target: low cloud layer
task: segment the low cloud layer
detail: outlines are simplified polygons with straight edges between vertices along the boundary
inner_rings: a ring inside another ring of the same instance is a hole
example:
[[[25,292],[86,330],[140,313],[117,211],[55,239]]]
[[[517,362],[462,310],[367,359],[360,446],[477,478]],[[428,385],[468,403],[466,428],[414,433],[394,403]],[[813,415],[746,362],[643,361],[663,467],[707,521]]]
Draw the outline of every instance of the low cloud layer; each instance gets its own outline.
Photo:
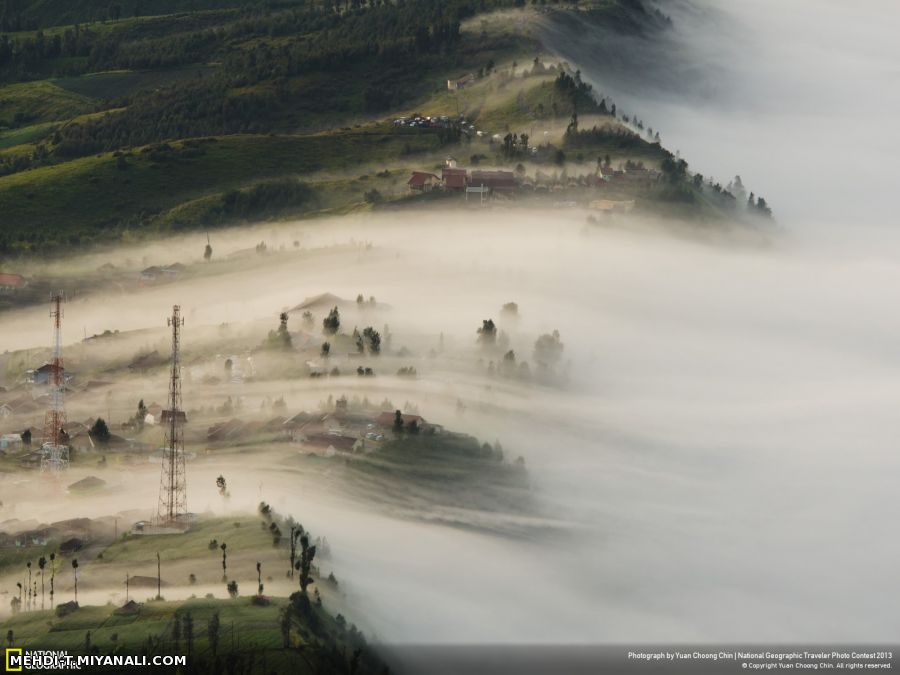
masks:
[[[245,323],[262,337],[282,310],[320,292],[373,295],[386,304],[395,345],[409,344],[420,380],[299,381],[252,385],[252,396],[283,393],[296,410],[345,391],[417,401],[424,415],[523,455],[545,516],[559,525],[560,537],[518,540],[389,517],[307,475],[227,464],[234,508],[253,508],[261,496],[330,539],[340,581],[367,632],[389,642],[523,642],[891,640],[900,632],[895,599],[900,546],[891,535],[900,514],[895,486],[900,388],[900,320],[892,309],[900,279],[892,222],[895,136],[889,133],[896,102],[893,42],[899,12],[885,2],[863,9],[838,2],[749,4],[671,4],[682,77],[693,69],[698,87],[668,87],[658,78],[613,77],[591,58],[590,38],[571,38],[572,54],[556,46],[596,84],[661,131],[666,145],[679,148],[695,169],[725,180],[736,173],[774,205],[781,229],[758,240],[672,236],[670,223],[620,221],[608,227],[586,226],[586,212],[566,210],[367,215],[214,234],[217,258],[265,240],[277,254],[234,263],[191,283],[177,282],[127,295],[105,292],[81,298],[67,307],[67,334],[159,327],[176,301],[186,309],[185,345],[224,322]],[[551,387],[492,379],[476,364],[475,329],[510,300],[519,303],[520,319],[501,323],[520,359],[531,359],[535,336],[558,328],[570,366],[567,386]],[[16,507],[44,520],[153,505],[155,490],[152,470],[147,484],[111,501],[20,498]],[[46,343],[46,307],[5,315],[0,350]],[[199,259],[205,236],[104,255],[149,263]],[[217,507],[213,467],[198,467],[190,478],[192,508]],[[427,358],[443,332],[448,356]],[[185,385],[185,406],[201,391]],[[153,340],[140,336],[126,351]],[[93,268],[100,258],[73,263]]]
[[[687,640],[889,638],[900,628],[888,601],[900,548],[882,536],[899,514],[890,477],[897,471],[895,402],[900,396],[900,373],[895,356],[900,320],[884,310],[900,280],[900,265],[875,250],[867,260],[774,239],[767,245],[667,236],[664,224],[603,228],[586,225],[584,212],[492,212],[482,215],[407,214],[284,227],[287,237],[300,227],[309,246],[369,240],[373,247],[337,249],[312,261],[274,256],[201,285],[178,282],[94,308],[97,324],[123,330],[151,325],[175,301],[187,308],[186,349],[192,349],[224,306],[249,319],[260,317],[260,339],[281,308],[328,289],[348,298],[360,290],[383,301],[396,345],[412,345],[419,381],[385,377],[247,384],[247,399],[283,393],[293,409],[313,407],[328,394],[355,393],[417,402],[426,417],[502,445],[511,455],[524,455],[543,515],[558,526],[560,536],[517,540],[391,518],[311,477],[257,464],[252,470],[227,464],[234,506],[252,508],[261,496],[331,540],[337,573],[370,633],[392,642]],[[475,329],[488,316],[498,320],[521,359],[530,359],[535,336],[558,328],[571,374],[565,388],[490,379],[476,364]],[[99,504],[67,498],[17,506],[43,518],[153,506],[156,483],[151,469],[146,489]],[[218,507],[212,474],[223,468],[199,466],[191,479],[193,508]],[[519,320],[502,321],[499,309],[508,300],[519,303]],[[444,332],[447,356],[430,360],[426,350]],[[211,390],[185,383],[186,408]],[[235,231],[236,246],[260,233]],[[122,390],[121,414],[135,403]],[[70,306],[66,319],[77,322],[80,306]]]
[[[555,51],[578,66],[597,90],[613,97],[623,112],[637,115],[660,132],[665,146],[679,150],[694,170],[726,182],[740,173],[746,186],[765,196],[783,222],[817,228],[823,224],[885,226],[897,211],[893,185],[899,145],[892,128],[900,108],[895,37],[900,26],[900,13],[895,3],[883,0],[860,6],[833,0],[783,3],[773,0],[751,3],[719,2],[715,0],[676,0],[658,4],[673,20],[672,28],[662,35],[625,38],[598,30],[582,19],[544,20],[542,34]]]

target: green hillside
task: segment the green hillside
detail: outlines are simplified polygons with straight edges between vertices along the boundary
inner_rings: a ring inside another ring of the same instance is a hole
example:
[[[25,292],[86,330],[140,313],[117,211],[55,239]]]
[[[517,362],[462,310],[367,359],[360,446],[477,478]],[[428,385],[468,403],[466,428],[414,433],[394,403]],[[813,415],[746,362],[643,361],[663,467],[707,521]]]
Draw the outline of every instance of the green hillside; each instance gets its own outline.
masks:
[[[313,566],[314,579],[305,593],[294,580],[289,598],[269,593],[274,571],[290,567],[286,539],[274,547],[270,530],[251,517],[200,520],[185,533],[150,535],[127,534],[102,546],[96,556],[80,551],[80,598],[98,589],[110,590],[110,580],[124,580],[127,572],[135,582],[130,588],[131,606],[121,607],[124,602],[99,606],[73,604],[71,573],[68,556],[56,561],[56,609],[33,609],[16,614],[3,622],[5,642],[17,648],[65,650],[74,655],[189,655],[187,668],[178,672],[222,672],[223,662],[246,673],[294,672],[298,673],[343,672],[345,664],[355,659],[357,673],[383,672],[383,666],[359,630],[331,608],[344,606],[336,582],[324,576]],[[194,578],[200,589],[219,584],[224,591],[219,544],[227,542],[228,580],[236,582],[235,595],[227,599],[192,596],[181,601],[156,597],[156,553],[161,552],[163,596],[179,576]],[[266,595],[258,597],[256,563],[260,561]],[[1,565],[24,565],[24,554],[14,561],[8,556],[0,560]],[[275,516],[276,522],[286,529],[289,524]],[[36,553],[32,548],[28,554],[29,561]],[[55,550],[56,541],[47,550]]]
[[[446,154],[512,170],[553,171],[572,159],[585,171],[602,156],[660,166],[669,155],[653,139],[619,120],[603,98],[563,64],[544,63],[528,27],[535,10],[516,9],[521,0],[414,0],[403,4],[294,0],[252,5],[224,0],[123,1],[111,4],[91,1],[7,0],[0,21],[0,129],[0,256],[53,253],[77,246],[178,229],[215,226],[248,219],[344,211],[406,196],[402,175],[412,169],[437,170]],[[592,19],[619,25],[624,15],[645,22],[643,7],[632,0],[593,2]],[[615,135],[562,135],[574,113],[616,129]],[[417,114],[444,117],[442,123],[415,127],[391,124],[395,116]],[[472,74],[470,86],[449,92],[446,81]],[[502,138],[521,135],[532,142],[511,144]],[[367,174],[382,176],[381,182],[365,184]]]

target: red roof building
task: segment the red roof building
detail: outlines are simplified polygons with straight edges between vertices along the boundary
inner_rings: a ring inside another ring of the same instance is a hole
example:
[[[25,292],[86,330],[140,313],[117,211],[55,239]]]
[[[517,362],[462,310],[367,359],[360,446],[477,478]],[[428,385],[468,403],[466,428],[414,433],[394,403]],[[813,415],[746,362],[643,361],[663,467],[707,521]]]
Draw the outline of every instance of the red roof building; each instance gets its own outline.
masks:
[[[438,184],[440,183],[440,179],[434,174],[425,172],[414,171],[411,177],[408,181],[408,185],[411,190],[426,192],[431,190]]]
[[[22,275],[11,273],[6,273],[0,272],[0,289],[5,290],[13,290],[23,288],[27,283],[25,279]]]
[[[513,172],[505,171],[483,171],[473,170],[470,179],[469,184],[473,186],[483,186],[488,188],[493,192],[514,192],[517,188],[517,184]]]
[[[413,422],[415,422],[420,431],[425,431],[430,427],[424,418],[418,415],[408,414],[402,414],[403,428],[406,429],[410,427]],[[378,425],[386,428],[393,428],[396,416],[396,412],[383,412],[377,417],[376,422]]]
[[[446,167],[442,169],[442,181],[445,189],[456,190],[464,190],[468,181],[467,170],[455,168]]]

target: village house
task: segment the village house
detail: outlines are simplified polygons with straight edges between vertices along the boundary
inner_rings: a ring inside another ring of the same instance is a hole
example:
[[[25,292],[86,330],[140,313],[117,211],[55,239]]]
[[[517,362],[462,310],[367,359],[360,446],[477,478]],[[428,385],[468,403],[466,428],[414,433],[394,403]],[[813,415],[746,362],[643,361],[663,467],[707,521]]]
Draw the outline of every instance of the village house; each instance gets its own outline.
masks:
[[[352,436],[337,435],[332,433],[309,434],[304,440],[304,444],[324,453],[326,457],[331,457],[339,453],[350,453],[355,451],[360,441]]]
[[[126,438],[116,434],[111,434],[105,442],[101,442],[93,437],[90,431],[81,431],[70,436],[68,444],[71,448],[80,451],[102,451],[133,452],[144,452],[148,451],[150,446],[134,439]]]
[[[186,269],[184,265],[180,263],[174,263],[167,266],[151,266],[141,271],[140,276],[141,283],[154,283],[158,281],[170,280],[175,278]]]
[[[443,167],[441,178],[444,190],[463,191],[466,187],[468,183],[468,179],[467,170],[453,167]]]
[[[447,88],[451,91],[457,91],[466,87],[475,82],[474,74],[470,73],[458,79],[447,79]]]
[[[426,172],[414,171],[411,177],[408,181],[408,186],[411,191],[428,192],[430,191],[440,184],[440,179],[434,174]]]
[[[444,429],[439,425],[431,424],[426,421],[422,416],[413,414],[400,414],[403,421],[403,429],[409,429],[415,423],[420,432],[427,433],[433,432],[438,434]],[[381,427],[387,429],[393,429],[396,417],[396,412],[382,412],[376,419],[376,424]]]
[[[207,440],[212,442],[241,440],[249,438],[256,438],[285,439],[287,435],[283,425],[286,420],[282,417],[276,417],[266,422],[257,420],[243,421],[236,418],[209,427],[207,431]]]
[[[47,363],[37,369],[26,371],[26,382],[36,385],[46,385],[50,383],[54,367],[53,364]],[[65,367],[60,367],[62,383],[67,383],[72,379],[73,375],[65,371]]]
[[[11,292],[19,290],[23,288],[27,285],[27,282],[23,276],[15,273],[6,273],[0,272],[0,292]]]
[[[6,450],[11,449],[19,449],[22,445],[22,439],[21,434],[11,433],[13,434],[3,434],[0,438],[0,449]]]
[[[514,193],[517,188],[514,172],[499,170],[492,171],[490,170],[472,170],[469,182],[470,186],[481,186],[489,188],[492,193],[503,193],[507,194]]]
[[[143,282],[151,283],[155,281],[160,276],[162,268],[158,266],[151,266],[141,271],[140,276],[140,280]]]

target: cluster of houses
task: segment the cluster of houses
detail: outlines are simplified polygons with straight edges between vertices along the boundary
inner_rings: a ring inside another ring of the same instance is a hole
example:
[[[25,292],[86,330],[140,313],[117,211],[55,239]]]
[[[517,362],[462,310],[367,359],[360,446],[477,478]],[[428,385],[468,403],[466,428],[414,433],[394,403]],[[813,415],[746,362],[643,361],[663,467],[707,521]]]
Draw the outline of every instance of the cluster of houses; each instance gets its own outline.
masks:
[[[362,410],[350,409],[346,398],[340,397],[331,411],[301,412],[291,416],[276,416],[267,420],[232,417],[217,422],[208,427],[204,435],[195,438],[194,442],[205,442],[211,446],[246,441],[289,442],[300,444],[307,452],[329,456],[376,450],[381,442],[392,437],[396,428],[396,411]],[[149,461],[160,461],[155,444],[139,433],[136,439],[113,433],[100,442],[91,432],[95,419],[89,419],[83,422],[69,421],[63,427],[69,448],[82,452],[121,453],[131,462],[143,455],[148,455]],[[25,464],[39,465],[42,429],[31,425],[25,430],[0,434],[0,456],[16,455],[18,460]],[[24,414],[37,416],[48,403],[46,395],[36,398],[28,393],[0,403],[0,418]],[[441,426],[427,422],[421,415],[401,414],[403,429],[425,434],[442,433]],[[156,402],[147,405],[142,427],[146,429],[159,424],[165,419],[164,408]],[[120,425],[121,433],[136,432],[138,425],[133,418]]]
[[[83,518],[75,518],[15,531],[24,524],[28,521],[8,521],[4,525],[9,525],[12,532],[0,531],[0,549],[15,548],[44,547],[52,543],[60,554],[70,555],[81,550],[87,545],[98,539],[106,539],[115,534],[115,518],[105,518],[94,520]]]
[[[29,393],[25,393],[0,401],[0,420],[9,418],[15,415],[26,415],[33,414],[41,410],[45,407],[42,403],[46,403],[50,399],[46,395],[42,397],[36,398]]]
[[[335,410],[328,412],[312,412],[304,411],[290,417],[278,416],[266,421],[234,418],[214,424],[207,429],[206,440],[210,443],[230,443],[249,440],[263,440],[299,443],[310,452],[329,456],[375,450],[381,442],[392,435],[396,422],[396,412],[350,411],[347,407],[346,398],[336,401]],[[443,427],[428,423],[422,416],[411,414],[401,414],[404,429],[416,429],[420,433],[440,433]]]
[[[423,193],[435,190],[465,193],[467,201],[473,196],[482,203],[488,198],[508,196],[518,192],[556,192],[568,189],[587,188],[598,189],[611,186],[645,188],[659,181],[661,173],[638,164],[629,164],[622,168],[615,169],[610,165],[602,165],[593,173],[582,175],[553,175],[537,171],[533,179],[526,176],[517,177],[512,171],[496,170],[469,170],[457,167],[456,159],[446,158],[440,177],[435,173],[423,171],[413,171],[407,183],[410,191]]]
[[[46,408],[49,400],[49,396],[46,390],[39,390],[49,384],[53,371],[53,364],[46,363],[38,368],[26,370],[20,383],[10,391],[0,388],[0,420],[6,419],[16,415],[32,415]],[[74,375],[61,368],[61,377],[67,391]]]
[[[489,195],[510,195],[518,189],[519,185],[513,172],[501,170],[468,170],[464,168],[458,168],[456,160],[452,158],[447,158],[439,176],[433,173],[421,171],[414,171],[407,183],[409,190],[416,192],[429,192],[436,189],[452,192],[466,193],[467,200],[473,194],[482,200]]]

